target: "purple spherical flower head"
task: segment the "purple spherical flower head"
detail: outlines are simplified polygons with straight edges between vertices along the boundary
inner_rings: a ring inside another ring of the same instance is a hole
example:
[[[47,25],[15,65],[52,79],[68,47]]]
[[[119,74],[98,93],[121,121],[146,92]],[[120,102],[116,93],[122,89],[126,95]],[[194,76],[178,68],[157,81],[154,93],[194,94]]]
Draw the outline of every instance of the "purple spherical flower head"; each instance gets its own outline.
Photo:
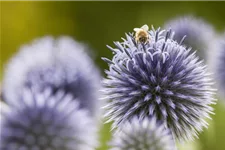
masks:
[[[99,112],[100,104],[98,100],[99,96],[100,82],[100,74],[90,57],[87,54],[87,47],[75,41],[68,37],[62,37],[58,39],[54,39],[50,37],[47,37],[36,40],[28,45],[23,46],[20,50],[10,61],[6,68],[5,74],[3,82],[3,95],[7,101],[13,101],[17,100],[17,96],[20,92],[23,87],[30,87],[35,88],[41,91],[47,87],[52,88],[53,92],[57,92],[59,90],[63,90],[68,93],[72,94],[74,98],[78,98],[80,100],[80,107],[88,109],[92,115],[96,116]]]
[[[214,43],[216,48],[216,55],[214,59],[215,59],[213,65],[214,71],[214,75],[216,80],[219,96],[220,94],[221,98],[225,98],[225,66],[224,68],[225,64],[225,32],[224,35],[220,37],[221,38]]]
[[[170,29],[170,28],[176,33],[174,36],[174,40],[179,41],[185,36],[187,36],[186,37],[183,43],[186,47],[192,47],[193,51],[192,52],[196,51],[197,56],[201,59],[207,60],[207,55],[208,51],[212,51],[210,49],[210,44],[212,40],[215,36],[214,30],[212,26],[206,22],[200,19],[197,19],[193,17],[189,16],[185,17],[181,17],[173,19],[167,22],[164,26],[165,29]]]
[[[180,140],[184,139],[187,140],[197,136],[202,129],[208,125],[204,118],[210,118],[209,114],[212,113],[213,109],[210,105],[215,103],[213,97],[214,91],[211,87],[212,82],[207,72],[206,67],[195,55],[195,53],[191,53],[191,48],[187,49],[175,41],[171,37],[171,30],[166,32],[159,29],[156,32],[153,28],[151,31],[148,31],[149,39],[146,43],[137,43],[134,38],[133,34],[127,35],[123,42],[115,42],[116,49],[109,47],[113,52],[114,55],[112,59],[103,58],[109,65],[109,70],[106,70],[107,78],[103,81],[104,85],[105,99],[107,99],[108,103],[105,107],[107,111],[105,115],[108,119],[108,121],[114,121],[113,128],[119,127],[126,121],[135,116],[142,118],[148,117],[150,118],[155,117],[159,121],[163,122],[166,128],[169,128],[174,137]]]
[[[96,131],[96,126],[93,126],[94,120],[90,118],[87,111],[79,108],[77,100],[73,100],[73,96],[62,91],[59,91],[53,95],[51,89],[46,89],[41,93],[28,89],[24,89],[22,94],[19,98],[20,100],[14,102],[20,102],[20,105],[16,104],[10,104],[10,108],[5,111],[1,112],[1,141],[1,150],[82,150],[94,150],[98,144],[97,141]]]
[[[120,130],[115,133],[112,140],[110,143],[111,147],[112,146],[111,150],[163,150],[176,150],[175,142],[174,141],[172,136],[169,132],[169,131],[164,128],[164,126],[157,123],[155,118],[150,119],[148,118],[144,118],[143,120],[139,120],[136,116],[129,121],[125,122],[121,127]]]

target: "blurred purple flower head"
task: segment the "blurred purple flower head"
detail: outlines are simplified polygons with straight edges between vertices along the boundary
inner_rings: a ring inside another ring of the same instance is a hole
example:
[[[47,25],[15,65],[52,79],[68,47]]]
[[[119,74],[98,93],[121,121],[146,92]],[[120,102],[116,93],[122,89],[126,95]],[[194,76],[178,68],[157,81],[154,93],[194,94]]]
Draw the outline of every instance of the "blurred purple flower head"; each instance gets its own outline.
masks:
[[[123,42],[115,42],[116,49],[109,47],[113,52],[114,55],[112,59],[103,58],[109,65],[109,70],[106,70],[107,78],[103,81],[104,87],[103,91],[105,95],[104,99],[108,100],[108,104],[105,106],[106,112],[104,116],[108,118],[108,122],[114,121],[112,128],[120,126],[126,121],[136,116],[141,119],[147,117],[151,118],[154,117],[165,125],[165,127],[170,129],[174,137],[180,140],[187,140],[192,139],[197,136],[202,129],[208,125],[204,118],[210,118],[209,114],[212,113],[213,109],[210,105],[215,103],[213,97],[214,91],[211,87],[212,82],[207,72],[206,67],[195,55],[195,53],[191,53],[191,49],[187,49],[183,46],[179,44],[171,38],[171,30],[166,32],[159,29],[155,32],[154,27],[149,33],[150,40],[146,44],[140,43],[136,43],[133,34],[127,35]]]
[[[6,101],[13,101],[17,100],[17,97],[23,87],[31,87],[37,89],[41,91],[47,87],[52,88],[53,92],[57,92],[59,90],[63,90],[67,93],[72,94],[74,98],[80,99],[80,107],[88,109],[92,115],[96,116],[99,112],[100,104],[98,100],[99,96],[100,82],[101,79],[100,74],[90,57],[87,54],[88,48],[84,45],[77,42],[68,37],[62,37],[58,39],[54,39],[50,37],[46,37],[36,40],[28,45],[23,46],[20,50],[18,54],[13,57],[6,68],[3,84],[3,95]]]
[[[216,50],[215,55],[216,55],[214,59],[215,59],[213,63],[214,73],[214,75],[216,80],[219,96],[220,94],[221,98],[224,98],[225,100],[225,34],[224,32],[223,36],[221,36],[219,40],[216,41],[215,46]]]
[[[78,100],[73,100],[73,96],[64,92],[60,90],[52,96],[52,89],[48,89],[44,89],[42,93],[28,89],[24,89],[20,97],[16,97],[20,100],[14,102],[20,102],[20,105],[16,104],[17,103],[9,104],[11,108],[1,112],[1,149],[4,150],[94,150],[98,144],[97,141],[96,131],[97,131],[93,121],[89,116],[87,111],[79,108]]]
[[[145,118],[143,120],[139,120],[136,116],[129,121],[125,122],[121,127],[114,135],[112,140],[110,144],[112,146],[111,150],[126,150],[130,149],[135,150],[175,150],[176,148],[175,143],[171,135],[168,130],[165,129],[164,126],[157,123],[156,122],[155,118],[151,119]]]
[[[212,26],[206,22],[200,19],[197,19],[193,17],[189,16],[185,17],[181,17],[173,19],[167,22],[164,26],[165,29],[170,29],[170,28],[175,32],[174,39],[175,40],[179,42],[185,35],[186,37],[183,43],[186,47],[192,47],[192,52],[196,51],[198,57],[203,60],[207,60],[207,54],[209,50],[210,52],[210,44],[215,35],[214,30]]]

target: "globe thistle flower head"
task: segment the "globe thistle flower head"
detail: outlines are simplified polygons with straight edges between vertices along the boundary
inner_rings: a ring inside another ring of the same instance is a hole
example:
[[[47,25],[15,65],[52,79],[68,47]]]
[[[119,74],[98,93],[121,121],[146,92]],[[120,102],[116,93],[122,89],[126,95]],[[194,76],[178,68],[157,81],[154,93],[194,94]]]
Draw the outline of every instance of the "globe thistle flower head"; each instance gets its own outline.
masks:
[[[157,123],[156,122],[155,118],[150,119],[146,118],[142,120],[140,120],[136,117],[135,117],[128,121],[122,125],[120,129],[114,135],[112,140],[110,144],[112,146],[111,150],[175,150],[176,148],[175,143],[171,135],[168,130],[164,129],[164,126]]]
[[[215,42],[216,48],[216,55],[214,65],[213,63],[215,77],[217,84],[218,92],[221,97],[221,98],[225,98],[225,66],[224,68],[225,62],[225,32],[224,35],[220,37],[220,39]]]
[[[94,150],[97,145],[96,126],[93,125],[93,120],[89,116],[87,111],[83,109],[79,109],[78,102],[79,101],[73,100],[72,95],[66,94],[62,91],[58,91],[55,95],[52,95],[51,89],[47,89],[42,92],[44,93],[38,93],[29,89],[25,89],[19,100],[15,102],[20,101],[20,105],[16,104],[10,104],[12,110],[1,113],[2,119],[1,125],[2,130],[1,135],[1,149],[4,150],[61,150],[79,150],[83,149],[88,150]]]
[[[207,54],[209,50],[210,52],[210,45],[211,41],[214,37],[214,31],[213,27],[206,22],[200,19],[197,19],[193,17],[189,16],[185,17],[181,17],[173,19],[167,22],[164,26],[165,29],[169,29],[170,28],[176,33],[174,36],[174,40],[179,41],[185,36],[187,36],[186,37],[183,43],[186,47],[192,47],[193,51],[197,50],[196,52],[198,57],[203,60],[207,60]]]
[[[72,94],[76,98],[80,100],[80,108],[87,108],[95,117],[99,112],[99,107],[100,103],[98,102],[100,83],[100,74],[97,68],[93,65],[93,61],[91,59],[87,54],[87,47],[75,41],[68,37],[62,37],[58,39],[54,39],[50,37],[46,37],[34,41],[34,42],[29,45],[26,45],[21,48],[18,54],[13,57],[7,66],[4,79],[3,91],[3,95],[8,101],[12,101],[17,100],[17,95],[19,95],[20,91],[23,87],[32,87],[37,89],[40,91],[48,87],[52,88],[54,93],[59,90],[63,90],[66,92]]]
[[[214,91],[211,87],[211,80],[203,62],[198,60],[194,53],[191,53],[191,48],[187,49],[172,39],[172,31],[170,30],[166,32],[159,29],[156,32],[154,28],[149,32],[149,41],[145,44],[136,42],[132,34],[127,35],[123,42],[115,42],[116,49],[109,47],[114,53],[112,60],[105,58],[102,59],[109,64],[109,70],[106,70],[107,77],[103,80],[104,87],[103,91],[105,95],[104,99],[108,100],[108,104],[103,107],[106,109],[105,117],[108,118],[108,122],[113,121],[113,129],[120,126],[126,121],[136,116],[141,119],[148,117],[150,118],[155,117],[159,121],[163,122],[165,128],[169,128],[174,137],[180,140],[187,140],[195,138],[203,127],[207,127],[207,123],[204,118],[210,118],[209,115],[213,110],[210,105],[214,103],[213,95]]]

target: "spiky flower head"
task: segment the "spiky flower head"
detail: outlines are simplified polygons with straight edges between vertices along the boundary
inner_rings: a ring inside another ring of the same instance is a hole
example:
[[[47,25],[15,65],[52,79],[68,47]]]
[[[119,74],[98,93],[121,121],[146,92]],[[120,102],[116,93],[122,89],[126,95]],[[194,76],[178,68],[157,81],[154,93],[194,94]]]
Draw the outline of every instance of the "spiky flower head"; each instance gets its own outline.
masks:
[[[197,51],[196,55],[202,59],[207,60],[207,55],[208,51],[211,51],[210,46],[210,44],[215,35],[213,27],[208,23],[201,19],[195,18],[191,16],[187,16],[185,17],[179,17],[171,20],[167,22],[164,26],[165,29],[170,29],[170,28],[176,33],[174,36],[174,40],[179,41],[185,36],[187,36],[186,37],[183,43],[186,47],[192,47],[194,53],[195,49]]]
[[[225,66],[224,68],[225,64],[225,34],[224,32],[223,36],[220,37],[219,40],[218,40],[214,43],[215,45],[216,50],[215,55],[216,55],[214,59],[213,65],[214,71],[214,75],[216,80],[219,96],[220,94],[221,98],[225,98]]]
[[[104,85],[105,99],[107,99],[108,103],[105,107],[107,111],[105,115],[108,119],[109,122],[114,121],[112,128],[116,128],[132,117],[137,116],[141,119],[147,117],[154,117],[163,122],[166,128],[169,128],[176,139],[193,139],[203,127],[207,127],[207,123],[204,119],[210,117],[209,115],[213,110],[210,104],[214,103],[213,95],[214,91],[211,87],[211,80],[206,70],[206,66],[195,56],[195,53],[191,53],[191,48],[187,49],[183,46],[179,44],[171,38],[171,30],[166,32],[159,29],[156,32],[153,28],[151,31],[148,31],[149,36],[149,40],[146,44],[140,43],[136,43],[132,34],[127,35],[123,42],[115,42],[116,49],[109,47],[114,53],[112,60],[105,58],[102,59],[109,63],[109,70],[106,70],[107,78],[103,81]]]
[[[111,150],[175,150],[176,148],[175,143],[171,135],[168,130],[165,129],[163,125],[157,123],[155,118],[150,119],[148,118],[144,118],[143,120],[139,120],[136,116],[129,121],[126,121],[121,127],[114,135],[112,140],[110,143],[111,147],[112,146]]]
[[[42,92],[44,93],[38,93],[34,91],[29,89],[24,89],[23,93],[17,102],[21,101],[19,106],[16,102],[16,104],[10,104],[10,111],[1,112],[1,141],[1,150],[94,150],[97,145],[96,127],[93,123],[93,119],[89,118],[88,112],[84,109],[80,109],[78,105],[78,101],[73,100],[73,96],[62,91],[58,91],[56,94],[52,95],[51,89],[47,89]]]
[[[100,74],[90,57],[87,54],[88,48],[84,45],[75,41],[68,37],[62,37],[58,39],[54,39],[51,37],[46,37],[36,40],[30,44],[23,46],[19,51],[10,61],[5,70],[5,74],[3,82],[3,95],[7,101],[13,101],[17,100],[17,97],[21,91],[19,90],[25,87],[30,87],[35,88],[41,91],[47,87],[53,88],[53,92],[57,92],[59,90],[63,90],[68,93],[72,94],[74,97],[80,99],[80,108],[87,108],[90,112],[90,114],[96,115],[98,112],[100,103],[98,102],[100,83]]]

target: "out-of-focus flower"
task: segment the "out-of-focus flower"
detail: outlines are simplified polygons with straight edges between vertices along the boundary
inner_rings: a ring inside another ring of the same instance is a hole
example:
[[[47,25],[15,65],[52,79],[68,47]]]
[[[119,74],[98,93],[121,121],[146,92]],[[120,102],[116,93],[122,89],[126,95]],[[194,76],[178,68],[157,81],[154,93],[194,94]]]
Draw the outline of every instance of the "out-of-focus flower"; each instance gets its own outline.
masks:
[[[223,36],[222,36],[214,43],[216,51],[215,53],[216,53],[214,58],[212,59],[214,59],[213,64],[214,74],[217,85],[219,96],[220,94],[221,98],[225,98],[225,32]]]
[[[10,110],[9,106],[4,102],[5,101],[0,100],[0,111],[5,112]],[[0,119],[1,121],[1,117]]]
[[[200,19],[197,19],[193,17],[189,16],[185,17],[181,17],[173,19],[167,22],[164,26],[165,29],[169,29],[170,28],[175,32],[174,39],[175,40],[179,42],[185,35],[186,37],[183,43],[186,47],[192,47],[194,53],[195,49],[198,57],[201,57],[199,58],[207,61],[207,55],[208,51],[211,51],[210,46],[211,42],[215,35],[213,27],[208,23]]]
[[[163,122],[166,128],[170,129],[174,137],[180,140],[185,139],[194,139],[202,129],[208,125],[204,118],[210,118],[209,114],[212,113],[213,109],[210,105],[215,103],[215,99],[213,99],[214,89],[211,88],[211,80],[203,62],[198,60],[194,53],[191,53],[191,49],[187,49],[183,46],[179,44],[171,38],[171,30],[166,32],[158,30],[156,32],[153,28],[149,33],[150,40],[146,44],[140,43],[136,43],[134,37],[131,35],[127,35],[123,43],[115,42],[116,49],[109,47],[114,53],[112,60],[105,58],[102,59],[109,64],[109,70],[106,70],[107,78],[103,81],[104,87],[103,91],[106,95],[104,99],[109,100],[107,105],[105,106],[106,112],[105,117],[107,117],[109,122],[114,121],[112,128],[116,128],[132,117],[137,116],[141,119],[148,117],[155,117],[159,121]]]
[[[91,59],[86,53],[87,51],[87,47],[75,41],[68,37],[62,37],[56,40],[50,37],[44,37],[46,38],[39,39],[28,45],[23,46],[20,50],[18,54],[13,57],[6,68],[5,74],[3,82],[3,95],[7,101],[13,101],[17,100],[17,97],[23,87],[30,87],[35,88],[41,91],[47,87],[53,88],[53,92],[57,92],[59,90],[63,90],[66,92],[72,94],[76,98],[80,100],[80,108],[87,108],[90,112],[90,114],[94,115],[98,114],[99,110],[100,104],[98,100],[99,96],[100,82],[101,77],[99,72]]]
[[[168,130],[165,129],[163,125],[157,124],[155,119],[150,119],[146,118],[142,120],[139,120],[136,116],[129,121],[122,125],[121,129],[115,133],[112,140],[110,144],[112,146],[111,150],[175,150],[176,148],[175,143],[171,135]]]
[[[52,89],[46,89],[41,93],[37,93],[36,91],[28,89],[24,89],[22,95],[16,98],[20,99],[14,102],[20,102],[20,105],[16,104],[10,104],[10,110],[1,112],[1,150],[94,150],[98,144],[97,140],[96,131],[96,126],[92,125],[94,120],[90,118],[87,111],[79,108],[79,101],[74,100],[72,95],[66,93],[60,90],[52,96]]]

